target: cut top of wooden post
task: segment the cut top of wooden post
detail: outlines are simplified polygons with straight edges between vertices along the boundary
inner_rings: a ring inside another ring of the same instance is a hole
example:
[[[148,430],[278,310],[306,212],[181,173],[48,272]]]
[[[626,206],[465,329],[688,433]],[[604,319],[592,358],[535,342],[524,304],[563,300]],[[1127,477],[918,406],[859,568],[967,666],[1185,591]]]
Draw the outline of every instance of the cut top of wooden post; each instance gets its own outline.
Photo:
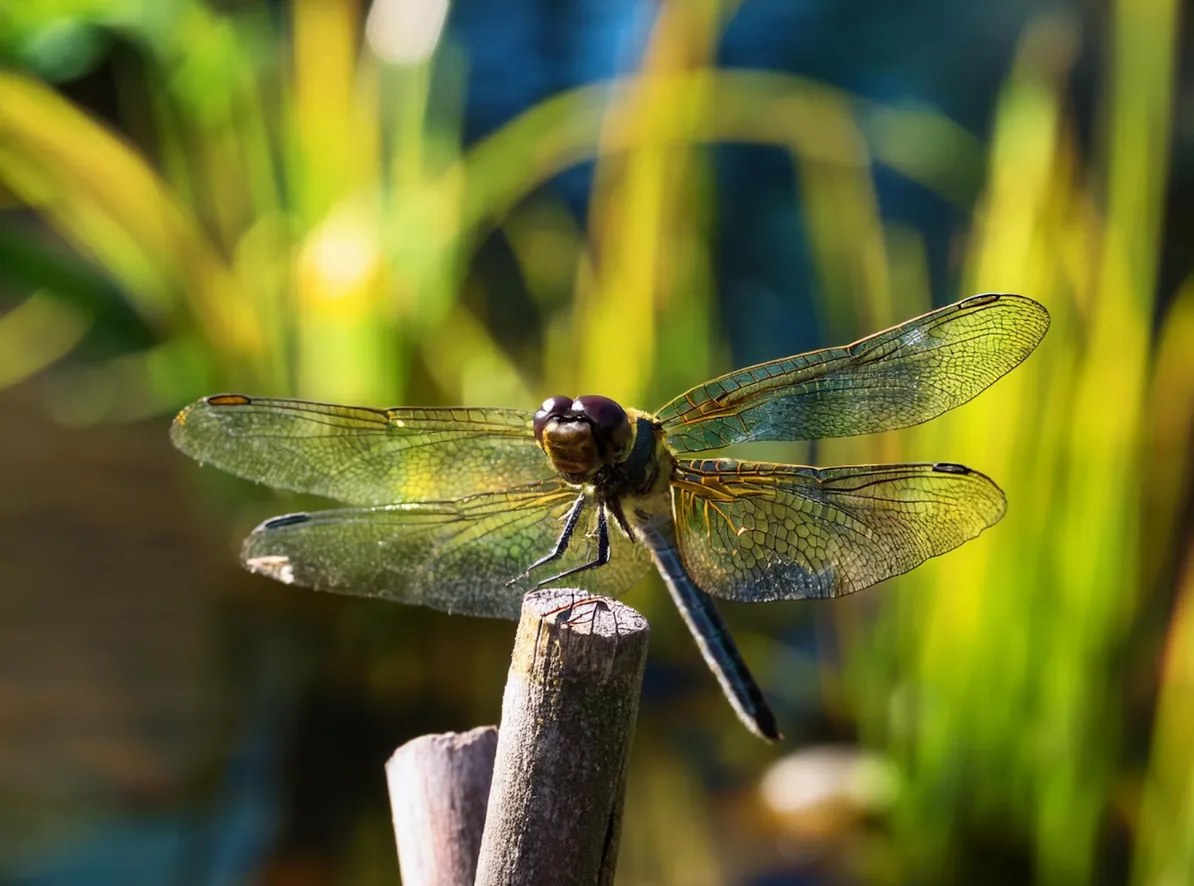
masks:
[[[628,671],[633,677],[637,660],[645,649],[648,624],[641,614],[622,603],[574,589],[548,589],[529,594],[524,598],[523,611],[512,659],[511,676],[517,673],[533,674],[538,656],[549,655],[541,664],[547,667],[558,667],[573,677],[603,676],[613,678]],[[571,659],[566,664],[551,657],[550,650],[557,645],[560,653],[568,651]]]

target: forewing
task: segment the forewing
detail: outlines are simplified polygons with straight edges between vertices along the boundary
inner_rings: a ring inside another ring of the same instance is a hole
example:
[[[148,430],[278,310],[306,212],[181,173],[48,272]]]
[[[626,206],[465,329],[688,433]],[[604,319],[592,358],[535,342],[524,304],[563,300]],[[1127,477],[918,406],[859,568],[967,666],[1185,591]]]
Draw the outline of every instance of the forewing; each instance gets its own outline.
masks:
[[[671,491],[683,562],[700,587],[717,597],[745,601],[836,597],[854,592],[911,569],[970,540],[1003,517],[1006,502],[1002,491],[985,475],[956,464],[909,464],[818,468],[715,460],[681,462]]]
[[[484,493],[453,502],[431,502],[295,514],[266,520],[245,541],[241,558],[248,569],[288,583],[325,590],[427,606],[444,612],[518,619],[522,597],[537,580],[596,558],[595,507],[587,507],[564,557],[511,586],[506,584],[552,548],[578,492],[557,479],[496,493]],[[560,584],[614,597],[626,590],[649,569],[649,554],[611,526],[611,560],[605,566],[567,577]]]
[[[905,427],[924,422],[970,400],[1025,359],[1042,339],[1050,323],[1046,308],[1026,297],[1007,294],[986,294],[972,297],[845,346],[807,353],[739,370],[702,384],[671,401],[655,415],[664,425],[669,446],[676,452],[696,452],[758,440],[807,440],[858,435]]]
[[[481,492],[497,491],[550,478],[555,474],[533,438],[531,413],[513,410],[461,408],[408,408],[372,409],[293,400],[221,395],[202,399],[183,410],[172,423],[171,438],[179,449],[201,462],[272,487],[325,496],[360,506],[457,498]]]

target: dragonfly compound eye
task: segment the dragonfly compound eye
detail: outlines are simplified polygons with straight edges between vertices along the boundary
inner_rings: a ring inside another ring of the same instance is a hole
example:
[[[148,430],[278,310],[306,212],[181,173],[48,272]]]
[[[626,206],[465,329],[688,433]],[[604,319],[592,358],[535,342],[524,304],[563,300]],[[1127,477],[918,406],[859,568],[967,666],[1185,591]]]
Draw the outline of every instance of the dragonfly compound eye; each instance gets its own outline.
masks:
[[[618,403],[609,398],[598,395],[586,395],[577,398],[570,406],[573,410],[586,416],[594,428],[596,436],[608,459],[615,460],[625,453],[631,442],[632,436],[632,429],[626,412]]]
[[[544,430],[547,422],[552,417],[559,417],[573,409],[572,399],[564,396],[554,396],[545,400],[534,415],[533,426],[535,438],[542,446]]]

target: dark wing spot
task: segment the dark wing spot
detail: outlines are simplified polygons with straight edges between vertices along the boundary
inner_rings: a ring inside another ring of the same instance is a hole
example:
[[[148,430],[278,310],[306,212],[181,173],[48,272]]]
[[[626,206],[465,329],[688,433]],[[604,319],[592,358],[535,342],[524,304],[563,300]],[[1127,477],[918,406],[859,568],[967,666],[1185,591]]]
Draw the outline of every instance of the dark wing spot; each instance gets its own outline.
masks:
[[[268,519],[261,524],[256,531],[264,531],[271,530],[293,525],[309,522],[310,518],[310,514],[303,512],[299,512],[280,516]]]
[[[938,472],[962,475],[967,475],[971,473],[971,469],[962,465],[954,463],[937,463],[933,465],[933,470]]]
[[[220,394],[207,397],[205,401],[209,406],[242,406],[251,404],[251,399],[247,396],[239,394]]]
[[[985,293],[972,296],[962,300],[957,307],[962,308],[970,308],[987,304],[997,301],[1003,296],[997,293]]]

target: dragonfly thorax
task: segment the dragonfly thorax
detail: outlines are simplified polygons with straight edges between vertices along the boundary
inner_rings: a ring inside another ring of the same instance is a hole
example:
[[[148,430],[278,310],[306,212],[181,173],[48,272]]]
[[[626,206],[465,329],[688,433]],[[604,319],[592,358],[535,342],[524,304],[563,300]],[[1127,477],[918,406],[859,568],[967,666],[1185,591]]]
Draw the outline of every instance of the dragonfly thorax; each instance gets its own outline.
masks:
[[[615,466],[625,460],[633,445],[634,429],[624,409],[613,400],[597,395],[586,395],[575,399],[559,396],[547,399],[535,414],[534,429],[536,440],[555,470],[574,482],[582,482],[593,478],[602,468]]]

